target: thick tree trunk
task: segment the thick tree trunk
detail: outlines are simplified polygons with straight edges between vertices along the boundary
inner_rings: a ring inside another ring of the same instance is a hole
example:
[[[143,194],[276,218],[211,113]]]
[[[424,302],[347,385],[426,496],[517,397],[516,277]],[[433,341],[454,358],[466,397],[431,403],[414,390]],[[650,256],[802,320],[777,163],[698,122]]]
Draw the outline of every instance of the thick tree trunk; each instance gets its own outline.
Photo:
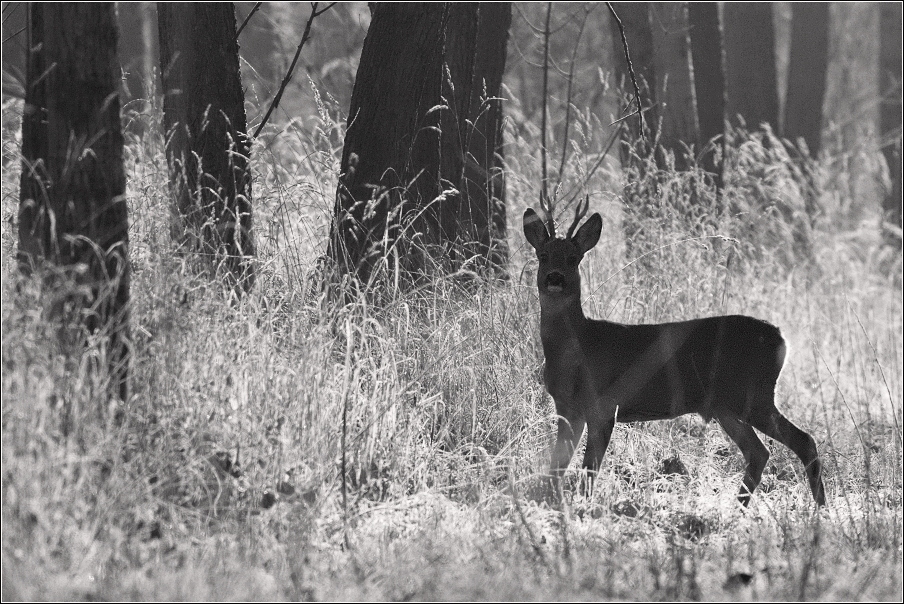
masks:
[[[469,116],[473,123],[467,134],[467,155],[464,168],[464,192],[467,198],[469,229],[475,244],[475,256],[479,259],[478,266],[491,266],[501,276],[509,258],[506,243],[506,217],[503,142],[503,113],[501,87],[506,60],[508,39],[512,16],[511,2],[486,2],[480,4],[479,21]]]
[[[471,258],[488,258],[486,218],[479,218],[487,204],[466,185],[465,155],[473,152],[472,108],[478,96],[475,80],[475,65],[490,58],[475,57],[479,36],[478,4],[402,4],[382,3],[374,4],[371,24],[364,44],[352,98],[328,254],[342,274],[353,274],[361,283],[370,284],[394,273],[397,265],[406,281],[439,270],[450,271],[469,266]],[[498,85],[490,81],[492,96],[498,95]],[[493,165],[482,165],[481,170],[490,172]],[[505,59],[493,61],[503,66]]]
[[[18,256],[22,272],[41,271],[58,285],[55,308],[73,307],[89,332],[109,334],[108,356],[114,392],[124,401],[127,397],[127,362],[129,278],[128,251],[128,227],[119,98],[119,65],[116,53],[117,35],[113,3],[30,3],[29,10],[26,104],[22,126],[23,167],[21,177]],[[42,271],[44,263],[62,268],[62,272]]]
[[[723,182],[723,168],[721,162],[716,158],[724,156],[725,96],[724,58],[722,42],[722,31],[717,4],[708,2],[689,2],[688,8],[694,80],[700,136],[699,140],[702,150],[701,165],[708,173],[712,174],[717,190],[721,190]]]
[[[723,19],[726,71],[726,109],[730,122],[738,124],[738,115],[750,130],[756,130],[766,123],[774,129],[778,126],[779,107],[775,52],[775,41],[772,11],[772,3],[760,3],[733,2],[724,4]]]
[[[820,150],[823,109],[825,95],[828,60],[829,26],[829,4],[825,2],[799,2],[792,4],[792,28],[787,92],[784,110],[783,135],[795,143],[800,137],[804,140],[811,156],[816,158]]]
[[[902,248],[902,180],[902,140],[901,136],[902,122],[902,4],[897,2],[881,4],[880,33],[880,88],[882,103],[880,110],[880,128],[884,144],[882,150],[887,163],[892,185],[883,200],[883,237],[886,244],[899,250]]]
[[[444,196],[435,213],[429,208],[424,213],[425,218],[437,220],[437,226],[427,225],[431,232],[437,236],[429,242],[434,248],[433,256],[445,262],[445,256],[452,262],[444,268],[451,271],[459,267],[476,252],[472,244],[477,239],[473,231],[473,218],[464,181],[465,159],[468,149],[468,139],[471,128],[468,123],[473,93],[473,78],[479,19],[479,4],[475,2],[449,4],[448,19],[444,32],[445,42],[442,61],[449,71],[443,70],[441,100],[448,109],[440,111],[440,160],[439,173],[441,190],[447,190],[450,186],[456,189],[457,193]]]
[[[677,169],[684,170],[688,165],[687,150],[696,145],[699,138],[699,130],[689,34],[689,28],[686,3],[681,2],[650,3],[650,11],[652,39],[655,50],[654,57],[655,62],[654,73],[656,84],[656,96],[659,101],[661,122],[660,143],[662,148],[674,154]]]
[[[173,235],[183,250],[200,254],[210,269],[225,268],[224,276],[230,284],[246,291],[252,287],[254,276],[252,260],[254,253],[251,226],[251,176],[248,161],[250,153],[239,68],[233,3],[187,3],[158,3],[161,72],[164,92],[164,123],[167,141],[166,150],[170,173],[170,185],[177,217],[173,225]]]

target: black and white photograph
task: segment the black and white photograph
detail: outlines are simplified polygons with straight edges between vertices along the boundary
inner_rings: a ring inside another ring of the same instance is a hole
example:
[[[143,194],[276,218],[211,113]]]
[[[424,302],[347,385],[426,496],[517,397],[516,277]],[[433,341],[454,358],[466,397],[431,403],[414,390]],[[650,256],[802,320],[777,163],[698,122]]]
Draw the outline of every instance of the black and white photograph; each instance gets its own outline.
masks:
[[[2,2],[2,161],[0,221],[2,500],[0,595],[3,601],[901,601],[904,596],[904,261],[902,239],[902,5],[882,2]]]

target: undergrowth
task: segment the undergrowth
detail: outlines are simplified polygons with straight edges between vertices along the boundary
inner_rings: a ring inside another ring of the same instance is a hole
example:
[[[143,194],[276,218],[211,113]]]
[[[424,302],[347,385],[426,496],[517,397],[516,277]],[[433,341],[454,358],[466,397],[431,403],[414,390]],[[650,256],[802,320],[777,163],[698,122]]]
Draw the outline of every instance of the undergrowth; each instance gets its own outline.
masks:
[[[467,286],[437,275],[429,285],[375,304],[360,297],[340,306],[309,286],[326,242],[343,131],[341,115],[324,105],[317,126],[295,123],[268,132],[254,145],[254,225],[259,252],[256,291],[240,300],[193,270],[189,259],[172,255],[165,166],[155,113],[131,115],[146,126],[127,138],[132,286],[132,393],[122,425],[102,419],[104,377],[95,371],[102,341],[77,357],[64,354],[43,310],[43,294],[20,280],[14,262],[18,192],[17,106],[3,108],[2,251],[2,587],[4,599],[900,599],[902,562],[902,337],[901,262],[882,252],[878,232],[842,220],[852,201],[823,190],[816,216],[806,211],[804,182],[772,134],[734,133],[727,152],[726,204],[690,204],[692,199],[717,199],[698,171],[650,170],[642,234],[625,246],[623,225],[637,214],[622,205],[621,191],[633,181],[612,160],[599,161],[609,133],[590,118],[578,124],[579,140],[565,170],[566,182],[579,183],[605,218],[603,239],[583,263],[586,314],[632,324],[736,313],[759,317],[779,325],[791,348],[778,388],[778,404],[791,419],[815,436],[824,462],[829,506],[816,512],[799,461],[779,444],[767,441],[773,457],[747,512],[735,504],[744,461],[727,436],[698,418],[617,426],[592,497],[571,494],[561,511],[525,497],[544,471],[554,424],[554,408],[540,381],[539,313],[532,258],[520,232],[520,215],[537,200],[536,128],[507,134],[510,279]]]

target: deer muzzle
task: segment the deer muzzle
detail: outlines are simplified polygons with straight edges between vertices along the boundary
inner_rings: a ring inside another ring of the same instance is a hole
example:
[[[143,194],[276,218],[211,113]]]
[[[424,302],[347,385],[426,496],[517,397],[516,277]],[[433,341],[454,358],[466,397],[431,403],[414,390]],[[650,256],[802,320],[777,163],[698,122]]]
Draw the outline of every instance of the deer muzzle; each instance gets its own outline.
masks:
[[[554,293],[559,293],[563,291],[565,286],[565,277],[561,272],[553,271],[546,276],[545,285],[547,292]]]

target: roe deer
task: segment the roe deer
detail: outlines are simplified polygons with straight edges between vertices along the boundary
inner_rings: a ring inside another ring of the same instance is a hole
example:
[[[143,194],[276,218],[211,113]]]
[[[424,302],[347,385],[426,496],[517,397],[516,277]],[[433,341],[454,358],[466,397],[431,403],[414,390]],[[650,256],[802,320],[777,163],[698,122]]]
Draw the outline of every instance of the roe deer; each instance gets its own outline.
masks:
[[[707,421],[714,417],[740,449],[747,464],[738,500],[746,507],[761,478],[770,453],[753,431],[753,427],[787,446],[802,460],[814,499],[822,507],[826,501],[815,440],[781,414],[774,404],[774,391],[787,348],[778,328],[764,321],[741,315],[715,317],[663,324],[629,325],[586,318],[582,310],[579,264],[585,254],[599,242],[603,218],[596,212],[575,232],[588,207],[589,199],[577,204],[574,220],[564,240],[555,236],[551,208],[542,206],[548,217],[548,228],[533,209],[527,209],[522,222],[526,239],[536,251],[539,261],[537,277],[541,310],[541,337],[545,357],[544,382],[555,403],[559,426],[549,471],[557,488],[587,424],[588,432],[583,466],[590,474],[591,485],[607,448],[615,422],[632,422],[674,418],[689,413],[698,413]]]

